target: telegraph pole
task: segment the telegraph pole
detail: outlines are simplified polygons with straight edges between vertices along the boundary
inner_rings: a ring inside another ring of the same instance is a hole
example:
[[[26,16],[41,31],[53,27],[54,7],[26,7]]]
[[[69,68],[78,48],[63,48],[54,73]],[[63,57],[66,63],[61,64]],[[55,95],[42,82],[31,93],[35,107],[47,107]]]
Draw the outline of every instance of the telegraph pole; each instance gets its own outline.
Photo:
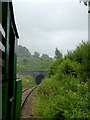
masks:
[[[88,5],[88,13],[90,13],[90,0],[89,0]]]
[[[81,0],[79,1],[84,3],[84,5],[88,6],[88,60],[89,62],[87,63],[88,65],[88,71],[90,71],[90,65],[89,61],[90,63],[90,0]],[[88,86],[90,86],[90,74],[88,74],[88,78],[89,82],[88,80]],[[90,87],[88,87],[89,93],[90,91]],[[90,102],[89,105],[90,107]],[[89,98],[90,100],[90,97]]]
[[[90,62],[90,0],[89,0],[88,5],[88,61]],[[88,76],[88,90],[90,94],[90,73]],[[88,65],[88,71],[90,71],[90,64],[89,62]],[[89,109],[90,111],[90,101],[88,105]],[[88,100],[90,100],[90,97],[88,97]]]
[[[88,52],[88,56],[90,59],[89,55],[90,57],[90,0],[79,0],[79,1],[84,3],[85,6],[88,6],[88,41],[89,45],[88,48],[89,46]]]
[[[90,0],[89,0],[88,5],[88,45],[89,43],[88,48],[88,58],[90,61]],[[89,71],[90,69],[90,64],[89,66]],[[90,79],[90,74],[89,77]],[[90,80],[89,83],[90,85]],[[90,87],[89,90],[90,92]]]

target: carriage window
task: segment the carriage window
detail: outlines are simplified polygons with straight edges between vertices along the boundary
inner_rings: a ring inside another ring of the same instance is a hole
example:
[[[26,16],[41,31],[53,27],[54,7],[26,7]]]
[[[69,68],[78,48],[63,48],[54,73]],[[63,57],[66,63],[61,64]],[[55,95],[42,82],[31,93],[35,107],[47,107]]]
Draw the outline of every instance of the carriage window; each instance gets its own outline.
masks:
[[[5,32],[1,24],[0,25],[0,83],[5,80],[5,62],[6,58],[5,54],[6,42],[5,36]]]
[[[13,84],[14,76],[13,78],[14,74],[14,66],[13,68],[14,64],[14,44],[15,40],[14,33],[11,25],[10,30],[10,35],[9,48],[9,84],[10,88],[9,86],[11,92],[10,93],[10,99],[12,97],[13,93]]]

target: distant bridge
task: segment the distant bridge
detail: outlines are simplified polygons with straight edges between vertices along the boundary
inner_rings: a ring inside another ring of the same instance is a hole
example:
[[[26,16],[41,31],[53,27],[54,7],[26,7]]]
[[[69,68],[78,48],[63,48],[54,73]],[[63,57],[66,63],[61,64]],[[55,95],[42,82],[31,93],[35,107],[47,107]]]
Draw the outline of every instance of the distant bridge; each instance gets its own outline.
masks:
[[[24,75],[31,75],[34,79],[37,84],[41,83],[41,82],[45,77],[47,75],[48,71],[21,71],[21,74]]]

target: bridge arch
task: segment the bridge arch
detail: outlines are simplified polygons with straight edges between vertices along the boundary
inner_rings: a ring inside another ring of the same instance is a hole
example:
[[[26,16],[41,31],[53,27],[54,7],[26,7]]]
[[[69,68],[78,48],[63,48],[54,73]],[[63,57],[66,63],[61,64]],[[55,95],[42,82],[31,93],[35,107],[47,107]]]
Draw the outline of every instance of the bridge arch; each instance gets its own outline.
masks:
[[[44,75],[40,74],[36,76],[38,77],[35,78],[35,81],[37,85],[41,83],[41,81],[46,77]]]
[[[41,82],[45,77],[48,73],[48,71],[21,71],[21,74],[24,75],[31,75],[34,79],[37,84],[40,84]]]

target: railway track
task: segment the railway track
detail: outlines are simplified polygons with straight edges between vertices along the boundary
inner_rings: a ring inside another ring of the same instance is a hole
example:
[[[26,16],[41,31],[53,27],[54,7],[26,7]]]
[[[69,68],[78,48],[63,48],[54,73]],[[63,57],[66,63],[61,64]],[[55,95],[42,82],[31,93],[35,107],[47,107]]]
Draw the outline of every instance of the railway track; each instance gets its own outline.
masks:
[[[21,109],[23,109],[23,107],[28,97],[32,92],[34,90],[39,86],[41,85],[37,85],[37,86],[31,88],[27,88],[22,91],[22,100]]]
[[[31,88],[30,87],[22,90],[22,93],[24,93],[26,91]],[[32,88],[32,87],[31,87]]]

